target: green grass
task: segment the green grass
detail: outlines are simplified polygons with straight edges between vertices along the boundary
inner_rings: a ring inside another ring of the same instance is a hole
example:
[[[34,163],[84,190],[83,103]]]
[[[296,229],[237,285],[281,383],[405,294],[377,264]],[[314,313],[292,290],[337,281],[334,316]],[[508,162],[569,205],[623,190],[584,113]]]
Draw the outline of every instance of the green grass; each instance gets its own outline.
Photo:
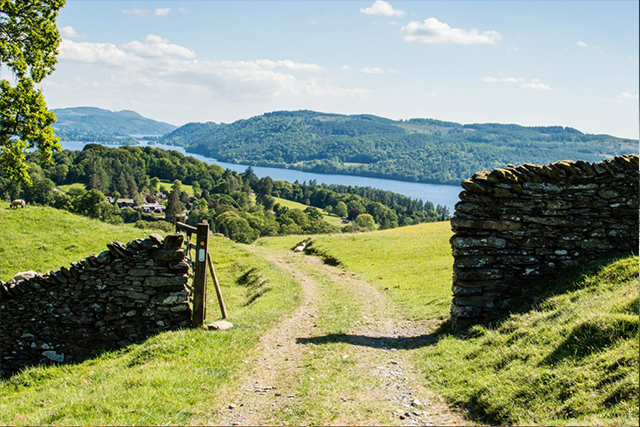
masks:
[[[186,184],[182,183],[182,191],[185,191],[189,196],[193,196],[194,194],[193,186],[191,185]],[[161,185],[165,186],[168,192],[171,192],[172,184],[173,186],[173,181],[167,180],[160,180],[159,188]]]
[[[416,359],[431,384],[451,402],[468,410],[472,416],[485,423],[527,425],[638,425],[638,257],[630,256],[622,259],[605,262],[591,268],[580,277],[561,280],[533,308],[512,316],[495,327],[474,327],[468,337],[444,333],[436,345],[421,350]]]
[[[276,197],[274,197],[276,203],[291,209],[299,209],[303,211],[310,206],[293,201]],[[317,209],[323,214],[323,220],[333,225],[343,227],[346,225],[341,223],[343,219],[333,214],[327,214],[323,209]]]
[[[448,315],[451,299],[451,281],[453,260],[449,243],[451,231],[449,222],[437,222],[374,232],[334,235],[312,236],[314,248],[328,253],[338,260],[344,269],[354,272],[387,293],[391,300],[399,306],[409,318],[420,319],[444,318]],[[291,248],[305,237],[299,236],[286,236],[282,237],[260,239],[255,244],[282,248]]]
[[[210,249],[234,329],[222,332],[211,332],[203,330],[183,330],[159,334],[142,343],[116,351],[107,352],[96,358],[82,363],[59,366],[30,368],[0,383],[0,425],[188,425],[207,416],[223,397],[217,394],[222,386],[239,378],[248,367],[241,361],[253,351],[261,334],[295,307],[299,299],[299,285],[286,274],[226,239],[212,237]],[[141,230],[124,227],[102,228],[102,224],[63,212],[42,208],[30,208],[16,213],[0,209],[3,243],[2,261],[15,257],[25,258],[24,246],[33,247],[45,239],[56,259],[43,268],[55,268],[80,258],[73,252],[65,251],[66,242],[48,237],[51,233],[65,234],[73,228],[90,240],[111,240],[119,237],[123,242],[131,229],[139,234]],[[8,219],[21,214],[31,220],[48,221],[49,226],[27,231],[28,227],[13,220],[11,228],[5,228]],[[214,290],[209,279],[207,318],[211,320],[220,318]],[[241,279],[248,271],[256,271],[261,283],[259,294],[244,285]],[[12,264],[20,269],[33,268],[28,258]],[[5,243],[22,241],[20,248]],[[91,246],[85,243],[78,250]]]
[[[434,335],[436,344],[416,350],[414,361],[424,375],[424,382],[446,397],[448,401],[468,411],[473,420],[483,424],[556,425],[638,425],[638,256],[630,256],[620,260],[604,262],[583,274],[574,271],[542,292],[530,294],[538,297],[537,304],[522,305],[521,311],[494,327],[475,327],[468,336],[448,333],[446,327]],[[451,234],[448,223],[431,223],[397,229],[348,235],[314,236],[313,246],[340,261],[340,268],[356,273],[385,291],[407,318],[447,320],[451,296],[452,258],[448,241]],[[285,236],[258,240],[257,245],[278,249],[291,249],[304,236]]]
[[[105,250],[108,242],[115,240],[126,242],[139,238],[144,238],[158,230],[141,230],[129,225],[113,225],[52,208],[31,206],[24,209],[8,209],[8,203],[0,205],[0,263],[0,279],[7,280],[20,271],[32,270],[43,273],[49,270],[55,270],[74,261],[78,261],[92,253],[99,253]]]
[[[72,183],[74,184],[60,185],[56,186],[59,190],[65,192],[65,193],[72,189],[77,189],[86,190],[86,188],[85,184],[81,183]]]

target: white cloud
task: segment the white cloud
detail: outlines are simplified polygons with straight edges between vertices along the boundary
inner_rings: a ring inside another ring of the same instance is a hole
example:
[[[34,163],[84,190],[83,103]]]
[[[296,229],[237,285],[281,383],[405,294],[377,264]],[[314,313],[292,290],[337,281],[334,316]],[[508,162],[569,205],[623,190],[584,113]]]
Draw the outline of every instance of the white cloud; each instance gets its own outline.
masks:
[[[351,68],[350,66],[345,64],[346,65],[341,66],[340,69],[344,71],[348,71],[352,69]]]
[[[520,86],[523,88],[538,90],[552,90],[552,89],[549,85],[537,82],[531,82],[529,83],[524,83]]]
[[[218,61],[197,59],[195,52],[183,46],[173,44],[158,35],[149,34],[144,40],[133,41],[117,46],[111,43],[81,43],[63,39],[60,46],[59,58],[61,66],[66,60],[96,65],[96,74],[105,73],[110,75],[109,79],[100,83],[101,90],[107,90],[126,95],[135,87],[151,88],[158,90],[185,93],[198,93],[219,99],[236,102],[268,100],[278,98],[360,98],[374,95],[369,89],[337,87],[327,79],[309,78],[299,78],[298,73],[324,71],[323,67],[316,64],[295,62],[289,59],[277,60],[263,59],[248,61]]]
[[[493,44],[503,38],[499,32],[492,30],[480,33],[475,29],[465,30],[467,29],[452,28],[447,24],[439,21],[435,18],[431,17],[422,22],[413,21],[401,29],[403,40],[410,42],[417,42],[431,44],[460,44],[464,45],[479,44]]]
[[[129,54],[112,43],[99,43],[79,42],[63,39],[60,44],[59,51],[59,60],[68,60],[87,63],[97,63],[116,66],[123,65],[132,65],[138,62],[137,57]]]
[[[618,98],[625,99],[639,99],[639,95],[626,92],[623,92],[618,95]]]
[[[537,79],[533,79],[532,81],[528,82],[523,78],[519,77],[492,77],[488,76],[480,78],[480,81],[487,83],[513,83],[520,84],[521,89],[522,88],[540,90],[553,90],[549,85],[542,83]]]
[[[187,13],[187,9],[183,7],[179,7],[178,10],[179,12],[184,14]]]
[[[65,26],[59,29],[59,31],[61,36],[64,38],[70,39],[75,38],[79,38],[80,36],[72,26]]]
[[[315,64],[301,63],[297,63],[290,60],[283,60],[275,61],[264,59],[255,61],[259,66],[270,69],[279,68],[285,68],[290,70],[301,71],[321,71],[325,69],[320,66]]]
[[[179,45],[168,43],[168,41],[159,36],[150,34],[145,38],[145,42],[134,41],[121,45],[124,49],[132,51],[142,56],[153,57],[172,56],[186,58],[196,58],[195,52],[185,47]]]
[[[582,41],[577,41],[576,44],[577,46],[585,48],[590,46],[586,43]]]
[[[125,9],[120,13],[130,15],[144,16],[148,14],[148,10],[147,9],[143,9],[136,8],[132,9]]]
[[[171,11],[171,9],[169,8],[159,8],[154,10],[154,15],[159,16],[164,16],[168,15]]]
[[[360,9],[361,13],[369,15],[390,16],[396,16],[400,17],[405,15],[405,11],[394,9],[388,2],[381,0],[376,0],[372,6],[368,8],[364,8]]]
[[[497,77],[482,77],[479,81],[486,82],[499,82],[516,83],[520,83],[526,81],[522,78],[506,77],[495,78]]]
[[[366,67],[361,69],[361,72],[368,74],[383,74],[384,72],[384,70],[382,68],[378,67],[368,68],[370,67]]]

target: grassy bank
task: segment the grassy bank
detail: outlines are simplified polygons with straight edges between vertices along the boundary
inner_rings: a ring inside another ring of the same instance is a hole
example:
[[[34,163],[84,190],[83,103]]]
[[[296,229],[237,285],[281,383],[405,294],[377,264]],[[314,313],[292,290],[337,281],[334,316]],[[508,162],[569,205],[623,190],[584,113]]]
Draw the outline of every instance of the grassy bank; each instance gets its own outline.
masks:
[[[442,333],[436,345],[422,349],[415,359],[425,373],[425,378],[451,402],[467,409],[473,417],[484,423],[527,425],[638,425],[638,257],[631,256],[595,265],[581,275],[565,278],[541,294],[535,304],[494,327],[474,327],[468,337]]]
[[[299,298],[299,286],[290,277],[263,260],[247,252],[226,239],[211,238],[211,251],[234,328],[223,332],[210,332],[202,330],[184,330],[159,334],[142,343],[106,353],[82,363],[53,367],[34,367],[0,382],[0,425],[185,425],[207,413],[225,397],[217,395],[221,386],[240,377],[247,367],[242,361],[252,352],[261,334],[295,307]],[[4,265],[6,258],[12,258],[11,269],[32,269],[34,262],[23,248],[46,244],[54,259],[38,261],[40,270],[59,267],[104,247],[103,241],[144,237],[143,231],[125,226],[114,227],[52,209],[29,208],[15,213],[0,210],[2,225],[22,214],[19,220],[13,221],[16,226],[2,228],[3,272],[9,267]],[[61,238],[74,229],[88,241],[73,250],[64,250],[70,242]],[[219,319],[214,289],[209,289],[208,294],[208,320]],[[260,289],[247,287],[241,278],[250,270],[259,272]],[[26,227],[33,221],[43,221],[42,227]]]

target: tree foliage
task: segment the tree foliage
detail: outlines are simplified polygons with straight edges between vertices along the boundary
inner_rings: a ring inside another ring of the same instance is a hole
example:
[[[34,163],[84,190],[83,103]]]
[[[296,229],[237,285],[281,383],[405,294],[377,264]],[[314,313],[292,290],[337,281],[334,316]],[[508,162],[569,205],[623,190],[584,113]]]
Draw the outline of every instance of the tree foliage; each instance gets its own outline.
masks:
[[[53,154],[54,164],[41,164],[38,152],[28,153],[26,158],[34,184],[32,188],[23,188],[0,175],[0,198],[24,197],[29,203],[47,204],[109,222],[158,221],[156,215],[129,208],[122,210],[107,202],[102,193],[109,193],[115,200],[119,197],[133,198],[138,206],[146,201],[157,202],[155,189],[166,187],[159,182],[159,178],[173,182],[165,208],[165,218],[171,222],[189,206],[187,223],[194,225],[204,220],[208,221],[213,230],[239,242],[249,242],[261,236],[297,234],[332,233],[370,229],[371,222],[361,220],[363,227],[356,224],[342,229],[325,221],[320,211],[328,207],[346,217],[350,211],[354,219],[365,213],[380,229],[448,219],[449,214],[446,208],[390,192],[366,187],[332,186],[320,185],[313,181],[301,183],[274,181],[269,178],[257,179],[251,170],[241,173],[223,169],[217,165],[211,165],[175,151],[168,151],[150,147],[133,147],[111,148],[89,143],[82,151],[63,150]],[[290,209],[275,202],[274,196],[310,205],[304,209]],[[64,193],[52,194],[54,185],[82,183],[89,191],[75,187]],[[185,191],[187,185],[200,188],[200,196],[189,197]],[[253,200],[250,193],[254,193],[258,196]]]
[[[544,164],[566,159],[599,161],[608,156],[638,152],[638,141],[603,135],[585,134],[575,129],[561,126],[536,127],[496,124],[462,124],[428,119],[394,120],[368,115],[354,115],[350,116],[309,111],[279,111],[228,124],[192,123],[177,129],[161,139],[165,143],[184,146],[187,150],[210,156],[225,162],[296,169],[320,173],[347,174],[409,181],[457,184],[481,170],[490,170],[510,164],[538,163]]]
[[[0,0],[0,64],[10,70],[15,81],[15,86],[6,79],[0,80],[0,165],[9,179],[31,184],[25,161],[25,153],[28,148],[38,147],[43,161],[50,162],[52,150],[59,150],[60,146],[51,126],[55,120],[55,113],[48,112],[41,89],[36,90],[34,86],[54,71],[60,38],[55,22],[59,9],[65,4],[65,0]]]

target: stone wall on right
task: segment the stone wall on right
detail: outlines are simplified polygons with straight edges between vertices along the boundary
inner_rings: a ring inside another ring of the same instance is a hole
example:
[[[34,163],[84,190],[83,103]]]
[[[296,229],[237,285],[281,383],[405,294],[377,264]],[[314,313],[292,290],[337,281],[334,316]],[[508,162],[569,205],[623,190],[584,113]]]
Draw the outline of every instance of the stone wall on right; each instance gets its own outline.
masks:
[[[490,172],[480,172],[462,183],[463,190],[451,221],[454,234],[451,239],[454,261],[451,314],[454,324],[465,325],[482,322],[495,313],[507,311],[514,296],[518,296],[529,287],[545,280],[553,280],[563,268],[623,254],[637,253],[639,244],[639,155],[624,155],[598,163],[563,161],[543,166],[528,164],[497,169]]]

